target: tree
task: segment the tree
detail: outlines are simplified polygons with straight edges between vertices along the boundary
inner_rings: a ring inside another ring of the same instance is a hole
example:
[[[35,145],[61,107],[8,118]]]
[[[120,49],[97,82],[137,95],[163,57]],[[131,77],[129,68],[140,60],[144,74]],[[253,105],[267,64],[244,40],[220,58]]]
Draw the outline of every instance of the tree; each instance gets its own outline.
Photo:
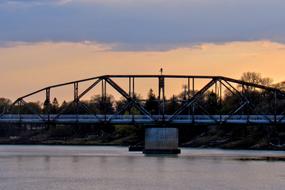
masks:
[[[220,107],[219,102],[219,98],[216,93],[215,94],[212,90],[211,92],[207,92],[204,97],[205,105],[205,109],[211,114],[217,114],[218,111]]]
[[[268,86],[272,85],[273,81],[271,78],[266,77],[262,77],[260,73],[252,72],[246,72],[242,74],[241,79],[242,81],[251,83],[256,84],[267,86]],[[255,89],[252,87],[248,87],[247,85],[247,90],[251,90]]]
[[[11,100],[10,100],[6,98],[0,98],[0,114],[8,110],[8,109],[11,105],[12,104]]]
[[[183,85],[182,87],[183,91],[180,93],[179,97],[180,99],[185,101],[186,100],[188,99],[188,94],[189,96],[190,91],[188,91],[188,89],[187,85]]]
[[[24,103],[23,105],[19,107],[21,111],[22,114],[40,114],[42,111],[41,103],[39,102],[27,102],[29,103]]]
[[[180,106],[179,101],[177,96],[173,95],[170,99],[167,105],[167,109],[166,109],[168,114],[173,114],[179,107]]]
[[[72,114],[73,112],[74,111],[70,108],[69,104],[70,106],[71,102],[67,102],[64,100],[60,107],[59,106],[58,112],[63,112],[68,114]]]
[[[106,95],[106,97],[103,97],[99,95],[94,95],[96,96],[92,96],[90,101],[89,103],[92,108],[93,111],[94,109],[96,113],[97,113],[106,114],[104,113],[110,114],[114,113],[114,97],[110,95]]]
[[[128,103],[129,105],[129,101],[123,97],[121,97],[121,99],[117,101],[116,101],[115,105],[115,109],[117,112],[121,112],[121,114],[131,114],[129,115],[133,114],[136,115],[140,113],[140,111],[133,105],[131,105],[127,106]],[[134,100],[138,102],[139,102],[140,98],[141,100],[141,95],[135,93],[133,97]]]
[[[158,113],[159,107],[158,99],[156,97],[152,89],[150,89],[148,94],[148,98],[145,103],[145,107],[151,114],[155,114]]]
[[[54,98],[51,105],[51,113],[55,114],[56,113],[59,111],[59,104],[57,98]]]
[[[250,109],[247,105],[247,107],[248,108],[244,109],[245,113],[251,114],[256,112],[263,113],[268,113],[269,110],[268,105],[271,104],[270,101],[265,101],[268,99],[266,98],[267,94],[266,91],[260,89],[256,90],[257,88],[250,86],[243,85],[245,86],[240,85],[239,87],[243,87],[243,93],[247,98],[253,106],[252,105]],[[247,82],[260,85],[267,86],[271,86],[273,82],[274,81],[270,78],[266,77],[262,77],[260,73],[250,72],[246,72],[241,76],[241,80]]]

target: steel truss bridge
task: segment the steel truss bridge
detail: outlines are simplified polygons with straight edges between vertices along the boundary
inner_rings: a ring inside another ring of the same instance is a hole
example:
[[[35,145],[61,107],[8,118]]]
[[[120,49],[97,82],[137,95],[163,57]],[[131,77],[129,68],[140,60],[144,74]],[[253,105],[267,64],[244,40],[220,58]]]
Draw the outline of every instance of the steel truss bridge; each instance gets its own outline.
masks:
[[[17,99],[10,107],[17,107],[17,114],[9,107],[0,114],[0,123],[21,124],[112,124],[140,124],[144,125],[193,124],[285,124],[285,107],[281,108],[277,104],[285,98],[285,92],[276,88],[255,84],[221,76],[160,75],[106,75],[50,86],[28,94]],[[88,107],[82,99],[92,90],[101,85],[100,92],[103,102],[105,102],[107,97],[107,86],[112,88],[123,97],[125,102],[123,106],[111,113],[97,113]],[[140,99],[136,94],[136,81],[139,79],[150,79],[157,80],[158,88],[158,113],[151,113],[151,111],[147,110],[144,104],[146,100]],[[166,105],[171,100],[167,100],[165,92],[166,80],[174,80],[176,79],[185,80],[186,95],[177,108],[171,113],[166,112]],[[233,106],[234,108],[225,112],[213,113],[201,104],[199,100],[203,99],[205,94],[212,90],[217,96],[220,110],[223,110],[223,100],[225,97],[225,91],[235,96],[238,100],[238,104]],[[54,89],[66,86],[73,86],[73,98],[64,109],[57,113],[51,113],[51,94]],[[264,113],[260,113],[256,107],[256,102],[252,101],[246,94],[248,89],[264,93],[270,100],[267,104],[265,98],[258,101],[264,101],[267,106],[271,111]],[[26,99],[44,92],[45,95],[44,100],[45,111],[40,112],[29,105]],[[128,86],[127,90],[122,87],[116,80],[123,79],[128,82],[124,85]],[[82,91],[79,91],[79,85],[90,81],[90,85]],[[199,80],[207,81],[206,84],[201,85],[198,90],[197,85]],[[23,113],[21,107],[28,106],[29,114]],[[136,113],[126,112],[134,108],[138,111]],[[65,111],[71,108],[75,111],[71,114]],[[79,108],[85,110],[84,114],[78,112]]]

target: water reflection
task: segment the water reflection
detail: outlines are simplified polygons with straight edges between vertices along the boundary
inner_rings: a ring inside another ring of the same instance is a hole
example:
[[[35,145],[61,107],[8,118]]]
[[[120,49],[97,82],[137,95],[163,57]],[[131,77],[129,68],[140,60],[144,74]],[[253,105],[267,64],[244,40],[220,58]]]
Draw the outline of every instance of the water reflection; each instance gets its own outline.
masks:
[[[79,162],[79,156],[72,156],[72,163],[76,163]]]
[[[32,146],[0,146],[0,190],[9,190],[63,190],[67,189],[74,190],[81,189],[85,190],[102,189],[117,189],[121,190],[138,189],[173,189],[177,190],[182,189],[210,189],[214,190],[227,189],[231,189],[236,190],[240,189],[261,190],[270,189],[275,190],[285,189],[285,175],[284,177],[285,165],[283,159],[285,152],[261,151],[230,151],[218,150],[182,149],[182,154],[177,156],[169,156],[155,155],[145,156],[139,153],[129,153],[125,147],[63,147],[37,146],[36,148]]]
[[[51,170],[50,169],[50,156],[44,156],[44,169],[47,171]]]

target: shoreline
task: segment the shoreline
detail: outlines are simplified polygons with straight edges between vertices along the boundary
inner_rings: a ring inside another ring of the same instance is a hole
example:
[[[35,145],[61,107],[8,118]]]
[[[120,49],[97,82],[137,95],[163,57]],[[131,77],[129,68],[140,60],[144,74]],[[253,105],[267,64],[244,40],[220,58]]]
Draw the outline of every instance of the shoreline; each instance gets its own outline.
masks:
[[[80,146],[85,147],[83,146],[90,147],[92,146],[97,147],[104,147],[102,146],[111,147],[129,147],[132,145],[116,144],[106,144],[102,143],[92,144],[74,143],[0,143],[0,146],[22,146],[20,145],[27,146],[70,146]],[[204,149],[206,150],[211,149],[230,150],[245,151],[243,150],[262,151],[285,151],[285,147],[279,148],[275,147],[259,148],[245,148],[235,147],[228,148],[222,147],[213,147],[207,146],[209,147],[197,146],[190,146],[180,145],[179,148],[199,149]]]

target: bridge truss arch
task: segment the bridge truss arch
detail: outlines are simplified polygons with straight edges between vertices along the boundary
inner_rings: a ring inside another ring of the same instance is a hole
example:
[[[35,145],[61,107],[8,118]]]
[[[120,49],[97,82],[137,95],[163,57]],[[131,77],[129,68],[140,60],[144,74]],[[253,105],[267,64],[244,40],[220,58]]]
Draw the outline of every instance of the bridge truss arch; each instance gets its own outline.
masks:
[[[252,83],[221,76],[204,76],[182,75],[105,75],[96,77],[80,80],[49,86],[20,97],[7,109],[0,114],[0,123],[34,123],[49,124],[53,123],[68,124],[84,123],[89,124],[105,123],[116,124],[143,124],[152,125],[156,124],[160,125],[175,124],[223,124],[227,123],[240,124],[285,124],[285,92],[275,88]],[[123,104],[111,112],[103,109],[99,113],[91,108],[83,99],[93,90],[100,87],[100,90],[102,107],[106,106],[108,95],[108,89],[111,89],[122,97]],[[136,80],[147,80],[149,79],[157,81],[158,97],[155,101],[157,106],[156,111],[149,110],[146,106],[146,100],[137,95]],[[72,86],[73,90],[72,94],[73,98],[63,109],[56,112],[51,112],[51,95],[53,90],[62,88],[68,86]],[[185,81],[184,97],[174,102],[174,98],[171,99],[166,93],[167,81],[175,80],[177,79]],[[25,100],[38,94],[44,94],[43,110],[36,109]],[[217,109],[211,111],[203,102],[205,95],[209,93],[213,95]],[[222,103],[227,99],[227,94],[231,94],[234,100],[230,110]],[[167,108],[171,103],[175,103],[176,107],[170,112]],[[85,83],[91,84],[80,91],[80,86]],[[117,81],[122,79],[126,82],[122,85]],[[257,100],[251,97],[259,94]],[[262,102],[263,109],[258,108]],[[26,112],[21,109],[25,106]],[[204,83],[198,82],[204,80]],[[133,109],[137,111],[129,111]]]

